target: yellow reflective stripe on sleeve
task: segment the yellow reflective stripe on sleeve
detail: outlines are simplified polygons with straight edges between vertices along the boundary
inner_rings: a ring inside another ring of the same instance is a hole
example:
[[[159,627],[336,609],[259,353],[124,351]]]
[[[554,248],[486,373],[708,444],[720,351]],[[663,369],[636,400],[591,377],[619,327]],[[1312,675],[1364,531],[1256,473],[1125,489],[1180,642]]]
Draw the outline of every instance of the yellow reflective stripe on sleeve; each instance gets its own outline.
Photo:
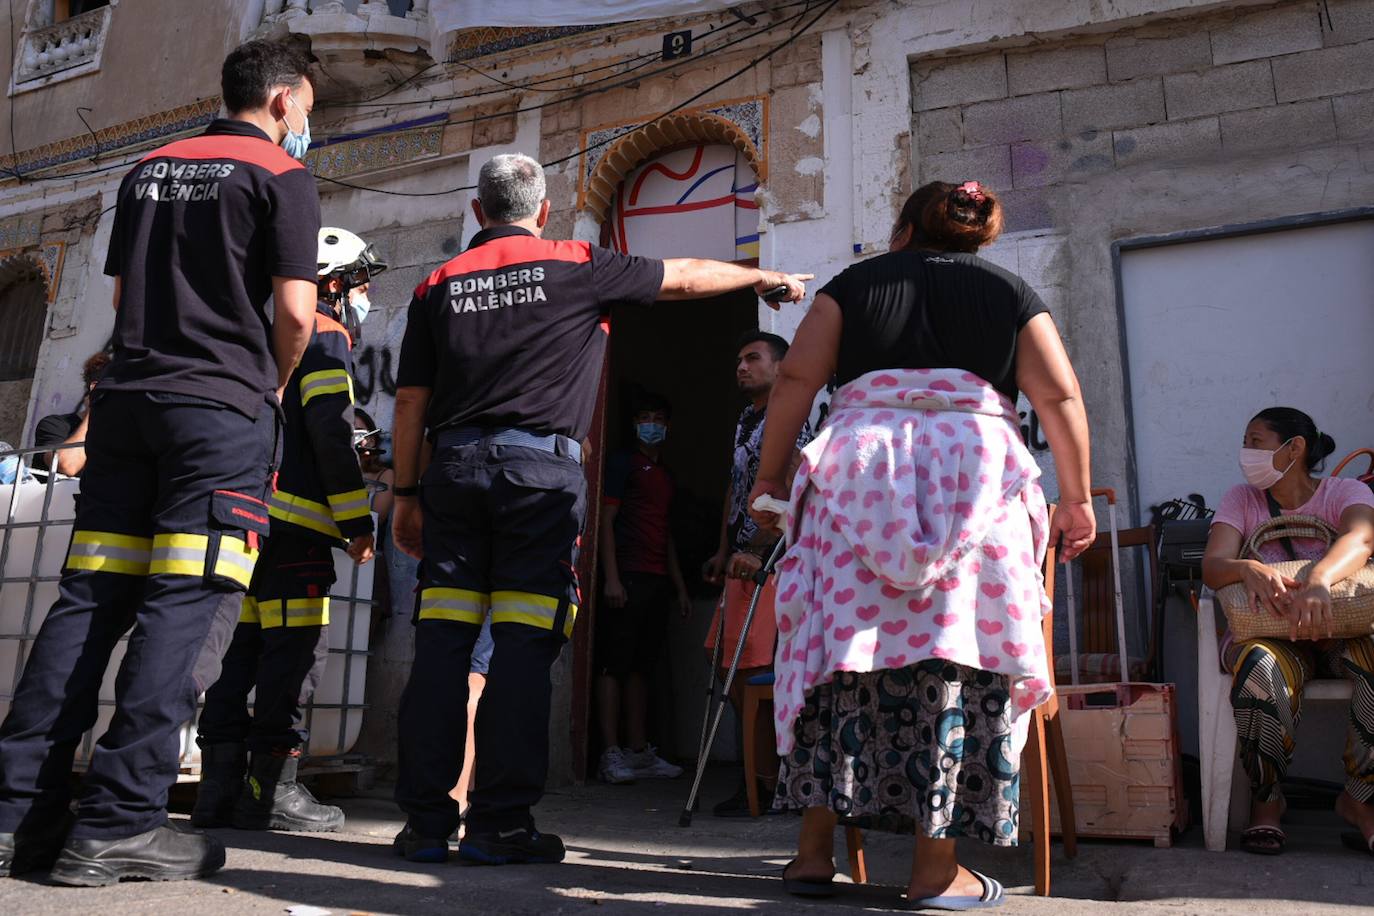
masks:
[[[337,521],[345,521],[357,518],[366,517],[370,511],[368,495],[365,488],[337,495],[328,495],[327,497],[333,518]]]
[[[149,538],[89,530],[76,530],[73,535],[65,565],[67,569],[144,576],[148,574],[153,540]]]
[[[489,604],[489,598],[485,593],[455,588],[431,587],[422,590],[419,611],[419,620],[446,620],[481,625],[486,614]]]
[[[258,605],[255,599],[246,596],[243,600],[239,619],[239,623],[260,624],[260,617]]]
[[[251,582],[253,570],[258,556],[258,551],[250,546],[242,539],[223,533],[220,537],[219,548],[213,574],[231,580],[247,588]]]
[[[204,574],[209,541],[208,535],[202,534],[165,533],[155,535],[153,539],[149,575],[183,575],[200,576]]]
[[[353,392],[351,379],[344,369],[328,369],[307,374],[301,379],[300,387],[302,406],[306,405],[313,397],[330,394],[347,392],[350,403],[353,403]]]
[[[269,514],[274,518],[336,538],[343,538],[334,520],[333,514],[328,506],[277,489],[271,496],[269,502]]]
[[[495,591],[491,597],[492,623],[517,623],[551,631],[555,624],[560,599],[538,594],[515,591]],[[569,602],[563,629],[565,636],[571,637],[578,606]]]
[[[329,624],[328,604],[329,598],[296,598],[286,599],[283,613],[283,600],[278,599],[258,601],[260,624],[263,629],[287,627],[323,626]]]

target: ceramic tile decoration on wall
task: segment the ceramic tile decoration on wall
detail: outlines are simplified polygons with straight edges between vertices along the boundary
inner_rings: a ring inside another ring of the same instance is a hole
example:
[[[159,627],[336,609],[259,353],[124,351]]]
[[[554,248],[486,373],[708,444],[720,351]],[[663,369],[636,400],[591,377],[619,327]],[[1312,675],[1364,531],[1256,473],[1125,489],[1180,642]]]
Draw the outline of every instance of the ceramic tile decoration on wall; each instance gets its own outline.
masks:
[[[305,159],[306,166],[316,177],[337,178],[413,161],[438,157],[441,152],[443,131],[448,118],[445,114],[438,122],[418,128],[393,131],[337,141],[308,152]]]
[[[13,155],[0,155],[0,168],[11,173],[35,171],[95,157],[99,154],[154,141],[205,126],[219,114],[222,99],[214,96],[193,103],[96,131],[72,137],[19,153],[17,164]]]
[[[760,180],[766,179],[768,167],[767,156],[767,137],[768,105],[765,96],[711,104],[676,112],[671,117],[676,119],[689,118],[694,115],[710,115],[728,122],[739,129],[752,147],[750,151]],[[592,177],[606,154],[616,147],[616,140],[645,126],[642,121],[634,120],[618,124],[601,126],[584,132],[582,146],[584,152],[582,166],[579,172],[578,194],[579,206],[585,206]],[[713,139],[705,137],[692,137],[699,140]]]

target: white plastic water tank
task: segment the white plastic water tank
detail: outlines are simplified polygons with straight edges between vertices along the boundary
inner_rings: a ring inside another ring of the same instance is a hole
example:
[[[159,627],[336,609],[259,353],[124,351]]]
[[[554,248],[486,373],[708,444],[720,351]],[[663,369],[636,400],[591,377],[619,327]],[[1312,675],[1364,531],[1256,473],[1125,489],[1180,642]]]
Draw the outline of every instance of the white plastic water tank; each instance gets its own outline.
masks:
[[[57,586],[70,538],[78,480],[59,478],[49,488],[39,481],[0,486],[0,517],[8,520],[0,528],[0,556],[4,582],[0,583],[0,718],[7,714],[26,656],[43,621],[57,597]],[[329,660],[307,716],[311,735],[308,752],[313,757],[340,755],[350,751],[361,729],[373,583],[373,564],[357,567],[342,550],[335,550],[336,583],[330,597]],[[125,651],[125,639],[114,648],[99,696],[97,724],[84,738],[77,754],[77,767],[85,767],[97,737],[105,731],[114,710],[114,682]],[[183,726],[181,734],[181,778],[194,778],[201,768],[194,721]]]

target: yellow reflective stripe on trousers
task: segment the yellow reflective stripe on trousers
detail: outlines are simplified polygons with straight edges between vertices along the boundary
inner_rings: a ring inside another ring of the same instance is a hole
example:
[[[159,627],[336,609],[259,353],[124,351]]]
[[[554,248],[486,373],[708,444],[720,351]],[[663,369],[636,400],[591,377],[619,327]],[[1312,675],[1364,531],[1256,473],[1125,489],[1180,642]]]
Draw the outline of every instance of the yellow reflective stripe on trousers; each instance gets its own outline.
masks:
[[[353,403],[353,393],[351,379],[344,369],[331,369],[310,373],[301,378],[300,387],[302,407],[314,397],[329,394],[347,392],[350,403]]]
[[[482,625],[490,600],[486,594],[474,591],[454,588],[432,587],[422,589],[419,610],[419,620],[445,620]]]
[[[269,514],[274,518],[336,538],[343,538],[334,520],[333,514],[328,506],[277,489],[269,499]]]
[[[256,624],[260,623],[260,618],[258,605],[255,599],[245,596],[242,603],[240,616],[238,622],[241,624],[245,623]]]
[[[213,571],[214,575],[229,579],[247,588],[251,582],[253,570],[258,556],[258,550],[250,547],[245,540],[226,534],[221,534],[218,553]]]
[[[67,569],[144,576],[148,575],[153,539],[99,531],[77,530],[73,534],[68,556],[65,565]]]
[[[257,601],[259,623],[263,629],[286,627],[322,626],[329,624],[328,604],[329,598],[293,598],[285,600],[285,611],[283,615],[283,599],[278,599]]]
[[[553,631],[560,599],[548,596],[516,591],[496,591],[491,594],[492,623],[517,623]],[[565,636],[571,637],[578,605],[569,603],[563,629]]]
[[[151,563],[148,572],[153,575],[177,575],[204,576],[209,540],[208,534],[163,533],[155,535],[152,541]]]
[[[336,521],[344,521],[368,516],[370,509],[368,495],[366,489],[360,489],[355,491],[334,495],[327,496],[332,516]]]

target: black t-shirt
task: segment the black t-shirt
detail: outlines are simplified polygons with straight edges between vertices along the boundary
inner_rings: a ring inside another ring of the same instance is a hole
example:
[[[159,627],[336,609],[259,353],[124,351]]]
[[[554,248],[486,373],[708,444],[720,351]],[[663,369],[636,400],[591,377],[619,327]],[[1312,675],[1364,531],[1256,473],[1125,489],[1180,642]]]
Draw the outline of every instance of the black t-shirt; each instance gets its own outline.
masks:
[[[559,433],[581,441],[590,428],[609,328],[606,319],[612,306],[623,304],[651,305],[660,295],[663,276],[662,261],[619,254],[584,242],[543,240],[522,228],[505,225],[478,232],[468,249],[439,268],[416,288],[409,310],[397,377],[397,386],[432,388],[426,424],[432,433],[449,427],[520,428],[543,434]]]
[[[219,118],[200,136],[173,142],[150,153],[122,180],[105,272],[121,278],[120,305],[115,319],[113,360],[98,386],[103,389],[165,391],[212,399],[253,417],[277,381],[267,308],[274,276],[315,281],[320,204],[313,176],[251,123]]]
[[[892,368],[957,368],[976,373],[1013,401],[1017,398],[1015,355],[1018,332],[1032,317],[1049,310],[1030,286],[1014,274],[971,254],[925,251],[900,251],[872,258],[847,268],[820,291],[837,301],[844,319],[837,363],[837,381],[841,386],[870,371]]]
[[[56,414],[43,417],[35,427],[34,445],[38,447],[59,445],[67,440],[82,422],[83,416],[79,411],[68,414]],[[45,471],[49,469],[47,453],[34,453],[31,458],[31,463],[34,468]]]

